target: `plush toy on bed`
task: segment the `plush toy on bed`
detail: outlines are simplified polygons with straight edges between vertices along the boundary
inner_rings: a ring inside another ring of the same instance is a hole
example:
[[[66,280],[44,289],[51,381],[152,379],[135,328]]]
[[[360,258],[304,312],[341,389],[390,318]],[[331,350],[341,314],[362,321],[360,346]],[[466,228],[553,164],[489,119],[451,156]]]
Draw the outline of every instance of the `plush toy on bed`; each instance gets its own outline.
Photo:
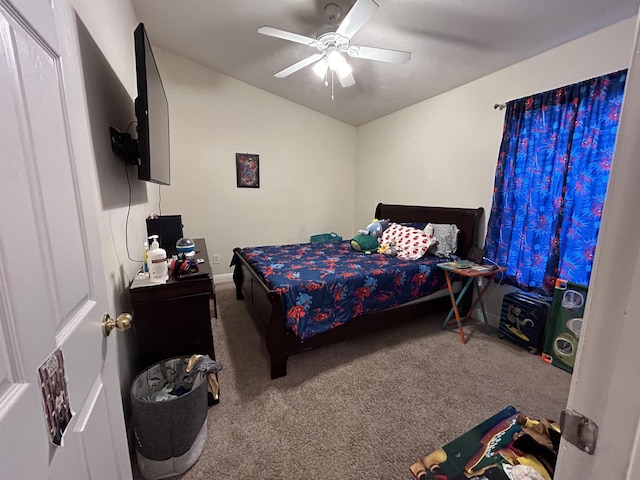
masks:
[[[374,218],[365,230],[359,230],[359,234],[354,237],[351,241],[351,245],[354,250],[368,254],[378,252],[380,246],[379,242],[379,238],[390,223],[390,219],[378,220]]]
[[[370,235],[374,237],[380,237],[386,228],[388,228],[390,221],[390,219],[379,220],[374,218],[370,224],[369,224],[365,230],[359,230],[359,233],[365,235]]]
[[[359,234],[352,238],[351,242],[351,246],[354,250],[368,254],[376,252],[380,245],[379,246],[378,238],[371,235],[363,234]]]
[[[393,256],[397,256],[398,253],[394,243],[388,244],[390,243],[387,243],[381,244],[377,251],[377,253],[382,254]]]

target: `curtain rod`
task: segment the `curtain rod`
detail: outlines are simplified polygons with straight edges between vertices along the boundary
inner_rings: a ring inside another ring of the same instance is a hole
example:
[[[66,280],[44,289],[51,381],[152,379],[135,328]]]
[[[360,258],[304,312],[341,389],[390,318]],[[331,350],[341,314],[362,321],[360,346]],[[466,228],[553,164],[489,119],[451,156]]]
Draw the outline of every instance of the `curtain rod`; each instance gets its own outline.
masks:
[[[506,108],[506,104],[503,104],[495,103],[493,107],[495,109],[504,110],[502,109]]]

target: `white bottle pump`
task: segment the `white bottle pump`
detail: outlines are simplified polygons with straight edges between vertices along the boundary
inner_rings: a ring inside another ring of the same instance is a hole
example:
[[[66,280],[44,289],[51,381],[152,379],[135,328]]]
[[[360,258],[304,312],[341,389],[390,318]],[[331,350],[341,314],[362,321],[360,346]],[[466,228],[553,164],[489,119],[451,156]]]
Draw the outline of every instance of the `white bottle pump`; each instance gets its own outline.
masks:
[[[158,239],[158,235],[153,235],[148,238],[151,242],[150,248],[147,254],[149,273],[149,280],[153,283],[165,283],[168,279],[168,271],[166,251],[159,247]]]

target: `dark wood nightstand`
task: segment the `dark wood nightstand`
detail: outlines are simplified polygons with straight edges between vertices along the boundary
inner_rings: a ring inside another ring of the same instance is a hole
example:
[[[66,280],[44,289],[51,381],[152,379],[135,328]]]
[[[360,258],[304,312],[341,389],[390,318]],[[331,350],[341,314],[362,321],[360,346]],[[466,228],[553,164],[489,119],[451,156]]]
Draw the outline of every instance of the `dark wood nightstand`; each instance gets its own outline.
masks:
[[[151,284],[146,280],[134,280],[129,288],[133,312],[133,326],[137,337],[138,355],[138,366],[141,370],[157,362],[176,356],[190,356],[194,354],[207,354],[210,358],[215,360],[214,342],[211,325],[212,316],[216,317],[215,289],[204,239],[194,239],[196,255],[196,259],[204,259],[198,266],[199,275],[184,279],[171,278],[164,284]],[[213,313],[210,307],[210,299],[213,299]]]

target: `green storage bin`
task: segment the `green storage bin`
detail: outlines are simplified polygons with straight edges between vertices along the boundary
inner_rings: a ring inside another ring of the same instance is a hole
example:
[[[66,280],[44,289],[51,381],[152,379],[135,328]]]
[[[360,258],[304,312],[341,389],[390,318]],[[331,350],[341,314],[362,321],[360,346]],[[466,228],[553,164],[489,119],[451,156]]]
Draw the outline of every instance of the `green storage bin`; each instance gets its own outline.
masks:
[[[342,237],[337,234],[334,232],[329,232],[331,233],[327,233],[312,235],[310,238],[310,242],[338,242],[342,241]]]
[[[559,279],[556,281],[549,322],[546,329],[544,347],[542,356],[543,360],[570,373],[573,372],[586,303],[588,287]]]

